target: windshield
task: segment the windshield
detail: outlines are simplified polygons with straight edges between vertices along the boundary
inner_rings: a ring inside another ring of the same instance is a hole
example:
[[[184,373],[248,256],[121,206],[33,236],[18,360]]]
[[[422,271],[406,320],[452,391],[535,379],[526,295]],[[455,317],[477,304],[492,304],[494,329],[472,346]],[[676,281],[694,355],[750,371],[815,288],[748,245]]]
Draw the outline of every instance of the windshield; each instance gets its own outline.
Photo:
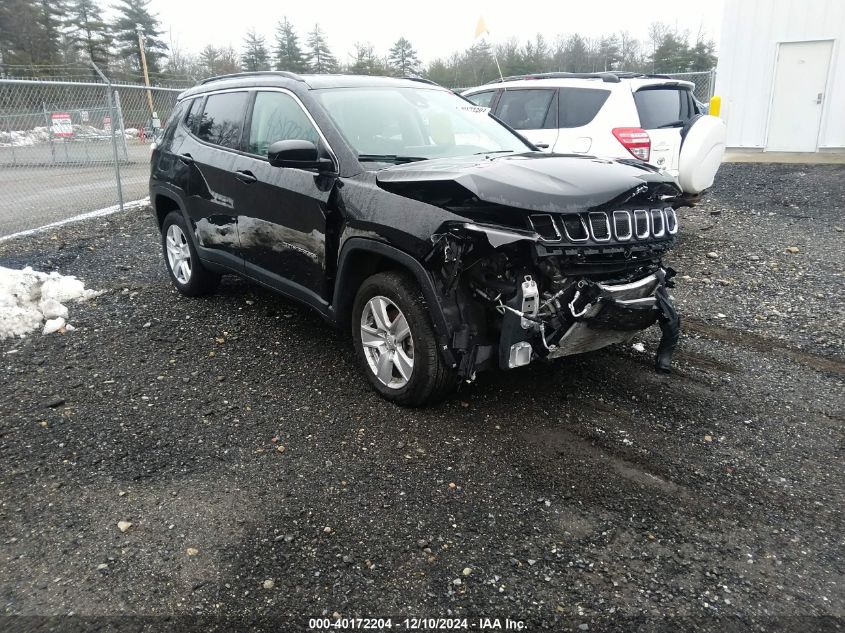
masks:
[[[314,90],[314,94],[327,111],[347,141],[357,152],[361,161],[388,162],[404,162],[487,153],[524,152],[532,148],[489,115],[488,109],[476,106],[447,91],[408,87],[368,87]]]

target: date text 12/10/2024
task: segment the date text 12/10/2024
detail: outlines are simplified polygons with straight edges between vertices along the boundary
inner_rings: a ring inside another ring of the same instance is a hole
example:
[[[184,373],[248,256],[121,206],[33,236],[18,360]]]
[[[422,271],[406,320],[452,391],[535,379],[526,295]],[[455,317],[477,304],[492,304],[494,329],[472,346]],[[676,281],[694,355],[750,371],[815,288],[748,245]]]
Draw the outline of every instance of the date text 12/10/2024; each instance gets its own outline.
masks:
[[[489,617],[465,618],[389,618],[309,618],[308,623],[308,630],[342,630],[387,631],[399,630],[416,631],[471,630],[481,631],[488,630],[496,630],[523,631],[527,630],[524,622],[517,619]]]

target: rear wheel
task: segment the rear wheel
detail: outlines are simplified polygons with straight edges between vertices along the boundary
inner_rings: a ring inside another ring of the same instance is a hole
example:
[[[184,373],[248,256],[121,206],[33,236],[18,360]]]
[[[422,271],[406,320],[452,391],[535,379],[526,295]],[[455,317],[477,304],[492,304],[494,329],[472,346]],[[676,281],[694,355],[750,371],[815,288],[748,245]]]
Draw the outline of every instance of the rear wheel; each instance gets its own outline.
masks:
[[[179,292],[187,296],[200,296],[213,292],[219,284],[221,277],[218,273],[213,272],[204,267],[200,261],[195,248],[188,236],[188,231],[183,218],[179,212],[175,211],[167,215],[161,227],[163,249],[165,261],[172,282]]]
[[[446,366],[438,349],[433,329],[423,296],[416,282],[408,275],[388,271],[373,276],[364,282],[358,292],[353,306],[352,333],[354,344],[362,369],[373,388],[383,397],[398,404],[408,406],[422,406],[440,401],[457,383],[455,372]]]

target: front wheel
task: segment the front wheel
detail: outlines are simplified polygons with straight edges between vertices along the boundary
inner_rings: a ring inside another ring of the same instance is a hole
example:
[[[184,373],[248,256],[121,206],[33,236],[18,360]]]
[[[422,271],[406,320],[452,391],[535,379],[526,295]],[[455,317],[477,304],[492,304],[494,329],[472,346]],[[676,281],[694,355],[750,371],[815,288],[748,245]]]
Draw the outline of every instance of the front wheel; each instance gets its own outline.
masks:
[[[393,272],[384,272],[370,277],[361,286],[354,302],[352,318],[352,333],[354,344],[362,369],[375,390],[386,399],[404,406],[422,406],[440,401],[457,383],[455,372],[446,366],[438,350],[434,332],[424,299],[418,285],[409,275]]]

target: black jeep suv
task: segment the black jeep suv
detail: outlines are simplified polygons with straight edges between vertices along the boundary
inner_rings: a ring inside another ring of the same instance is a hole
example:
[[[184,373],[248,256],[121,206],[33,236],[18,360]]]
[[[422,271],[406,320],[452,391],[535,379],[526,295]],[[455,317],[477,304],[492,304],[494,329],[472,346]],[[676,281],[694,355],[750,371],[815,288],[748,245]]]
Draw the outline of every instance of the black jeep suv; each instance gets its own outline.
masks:
[[[678,320],[667,291],[673,271],[662,266],[661,257],[673,245],[678,226],[676,210],[686,202],[672,178],[641,162],[544,153],[481,108],[425,80],[265,72],[212,78],[182,93],[151,159],[150,194],[160,227],[165,258],[172,281],[181,293],[192,296],[213,292],[223,273],[237,273],[314,308],[328,321],[350,332],[364,373],[381,396],[406,406],[434,402],[462,379],[471,381],[480,369],[521,367],[537,359],[562,357],[629,340],[638,331],[659,322],[663,332],[655,363],[666,371],[678,334]]]

